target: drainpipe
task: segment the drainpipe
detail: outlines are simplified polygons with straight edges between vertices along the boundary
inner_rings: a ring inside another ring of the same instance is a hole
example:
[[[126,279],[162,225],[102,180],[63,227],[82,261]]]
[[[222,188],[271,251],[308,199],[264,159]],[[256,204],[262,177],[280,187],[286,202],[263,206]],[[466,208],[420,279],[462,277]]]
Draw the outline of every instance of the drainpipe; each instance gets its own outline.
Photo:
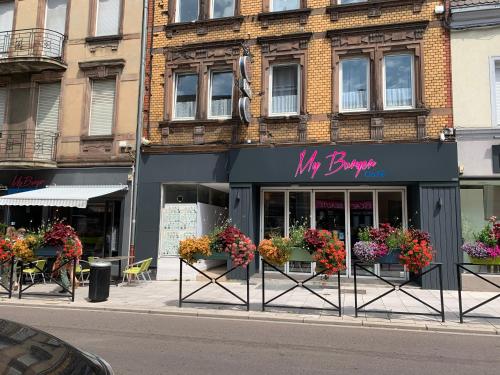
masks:
[[[133,180],[131,188],[132,201],[131,204],[131,216],[129,236],[129,256],[134,262],[135,256],[136,226],[137,199],[138,181],[142,142],[143,120],[144,95],[145,89],[145,74],[146,62],[148,21],[149,7],[149,0],[144,0],[141,39],[141,50],[140,75],[137,119],[136,136],[135,159],[132,168]]]

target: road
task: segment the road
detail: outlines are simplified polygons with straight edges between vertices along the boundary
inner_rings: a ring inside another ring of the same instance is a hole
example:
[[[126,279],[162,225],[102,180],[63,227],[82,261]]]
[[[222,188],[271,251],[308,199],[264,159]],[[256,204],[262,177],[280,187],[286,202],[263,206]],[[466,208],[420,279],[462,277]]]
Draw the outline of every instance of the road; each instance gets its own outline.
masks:
[[[500,367],[500,336],[488,336],[360,328],[344,328],[302,324],[214,319],[81,310],[42,309],[36,308],[0,306],[0,317],[17,321],[34,326],[55,335],[80,348],[100,355],[112,365],[117,375],[164,375],[169,374],[237,375],[256,374],[262,375],[327,374],[399,374],[497,374]]]

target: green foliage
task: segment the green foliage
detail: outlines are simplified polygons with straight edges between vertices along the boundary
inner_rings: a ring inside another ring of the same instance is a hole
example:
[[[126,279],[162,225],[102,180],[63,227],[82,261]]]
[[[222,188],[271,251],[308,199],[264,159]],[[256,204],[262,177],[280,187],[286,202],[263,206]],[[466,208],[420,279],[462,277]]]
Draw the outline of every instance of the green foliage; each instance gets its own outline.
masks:
[[[389,250],[402,248],[406,243],[406,238],[404,230],[400,228],[397,228],[395,232],[391,233],[387,238],[386,240],[386,244]]]
[[[358,237],[359,241],[368,242],[372,241],[372,240],[369,227],[365,227],[358,232]]]
[[[0,223],[0,237],[5,236],[7,227],[9,227],[6,224]]]
[[[293,247],[290,240],[282,237],[272,237],[271,240],[272,244],[281,252],[285,255],[289,255],[291,252],[291,248]]]
[[[296,247],[305,248],[304,239],[304,235],[308,228],[305,224],[302,224],[296,223],[290,227],[289,236],[290,242],[290,246],[292,247]]]
[[[487,246],[494,247],[497,245],[497,241],[495,237],[492,234],[492,230],[490,224],[487,224],[480,232],[474,235],[476,241],[481,242],[487,245]]]

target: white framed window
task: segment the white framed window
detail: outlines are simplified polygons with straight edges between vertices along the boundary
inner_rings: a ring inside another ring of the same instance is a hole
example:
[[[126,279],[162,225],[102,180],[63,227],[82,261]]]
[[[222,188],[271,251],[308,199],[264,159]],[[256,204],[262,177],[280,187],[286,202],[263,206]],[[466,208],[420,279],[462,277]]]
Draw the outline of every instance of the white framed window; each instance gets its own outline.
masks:
[[[235,0],[211,0],[210,18],[219,18],[230,17],[234,16],[235,12]]]
[[[290,115],[295,115],[299,114],[300,100],[300,86],[301,70],[299,64],[280,64],[271,66],[269,81],[269,113],[271,116]]]
[[[491,65],[491,78],[492,108],[492,120],[493,126],[500,126],[500,57],[492,58]]]
[[[270,0],[270,11],[273,12],[284,11],[291,10],[300,9],[301,5],[300,4],[300,0]]]
[[[367,0],[339,0],[339,2],[338,3],[342,5],[346,4],[350,4],[359,3],[367,2]]]
[[[200,0],[176,0],[175,22],[192,22],[198,20],[199,14],[199,6]]]
[[[389,54],[384,56],[383,63],[383,89],[384,109],[407,109],[414,108],[415,104],[414,81],[415,81],[414,66],[414,58],[413,54],[402,53],[398,54]]]
[[[198,85],[198,74],[192,73],[184,73],[180,74],[176,74],[175,77],[174,100],[174,119],[179,120],[191,120],[195,119],[196,115]]]
[[[209,89],[208,112],[208,117],[212,119],[217,119],[221,118],[226,119],[232,117],[233,91],[233,71],[211,71],[210,74]]]
[[[90,136],[112,135],[115,117],[116,78],[116,77],[107,79],[97,80],[91,80],[91,99],[90,110],[89,133]]]
[[[119,31],[121,12],[121,0],[97,0],[96,21],[96,29],[95,36],[101,36],[118,35]]]
[[[368,58],[360,57],[350,58],[342,59],[340,63],[339,80],[339,85],[340,97],[339,104],[341,112],[346,112],[365,111],[369,110],[370,96],[370,62]]]
[[[7,96],[8,90],[6,86],[0,86],[0,132],[1,134],[4,125],[6,114],[7,100]]]

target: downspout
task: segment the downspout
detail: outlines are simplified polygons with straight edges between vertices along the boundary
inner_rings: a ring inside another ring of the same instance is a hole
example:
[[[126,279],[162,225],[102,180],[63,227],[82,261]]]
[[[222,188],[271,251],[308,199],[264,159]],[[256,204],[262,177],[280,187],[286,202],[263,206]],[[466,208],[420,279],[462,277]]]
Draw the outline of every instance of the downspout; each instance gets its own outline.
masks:
[[[137,201],[138,182],[142,140],[143,122],[144,95],[145,87],[145,71],[146,59],[149,5],[149,0],[144,0],[141,39],[141,60],[140,64],[138,108],[136,134],[135,160],[132,168],[133,180],[131,190],[132,197],[131,208],[131,213],[129,243],[129,256],[134,262],[135,256],[136,226]]]

